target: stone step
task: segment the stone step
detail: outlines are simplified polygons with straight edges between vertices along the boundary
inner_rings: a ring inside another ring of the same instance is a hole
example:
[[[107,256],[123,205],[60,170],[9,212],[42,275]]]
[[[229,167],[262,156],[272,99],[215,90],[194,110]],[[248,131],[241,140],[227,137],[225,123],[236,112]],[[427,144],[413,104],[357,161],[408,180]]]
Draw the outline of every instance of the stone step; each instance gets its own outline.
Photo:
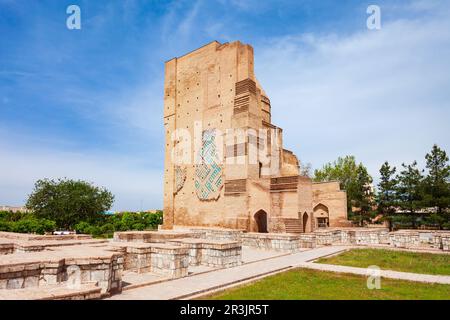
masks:
[[[286,219],[284,220],[285,226],[285,231],[288,233],[303,233],[303,229],[299,219]]]
[[[0,300],[81,300],[100,299],[102,296],[100,287],[98,287],[94,284],[86,284],[76,288],[71,288],[64,284],[57,285],[53,285],[36,287],[19,289],[0,290]]]

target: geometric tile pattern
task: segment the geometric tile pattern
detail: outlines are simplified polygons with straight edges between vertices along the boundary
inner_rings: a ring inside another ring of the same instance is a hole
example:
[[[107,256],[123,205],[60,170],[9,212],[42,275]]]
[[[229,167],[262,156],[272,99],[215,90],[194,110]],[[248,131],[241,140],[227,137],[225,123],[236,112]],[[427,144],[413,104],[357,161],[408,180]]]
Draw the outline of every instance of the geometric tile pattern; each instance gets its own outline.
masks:
[[[175,194],[179,192],[177,191],[180,191],[184,185],[186,178],[186,168],[182,168],[181,166],[175,166]]]
[[[216,133],[215,129],[211,129],[203,132],[202,139],[202,147],[198,156],[199,157],[195,171],[195,183],[194,181],[197,197],[201,200],[213,200],[218,199],[221,190],[223,186],[222,174],[223,170],[219,164],[220,162],[218,157],[216,145],[215,141]]]

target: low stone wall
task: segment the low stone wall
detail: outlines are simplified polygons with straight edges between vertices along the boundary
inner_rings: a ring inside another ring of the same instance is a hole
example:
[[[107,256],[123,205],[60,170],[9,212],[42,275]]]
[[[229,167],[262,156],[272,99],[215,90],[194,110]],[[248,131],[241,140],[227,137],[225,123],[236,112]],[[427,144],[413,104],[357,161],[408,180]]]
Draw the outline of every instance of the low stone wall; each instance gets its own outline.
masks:
[[[174,240],[173,242],[177,244],[182,244],[186,246],[189,250],[188,252],[189,256],[189,265],[194,266],[201,265],[202,263],[202,252],[203,242],[202,240],[198,240],[194,241],[193,239],[189,239],[187,242],[184,238],[179,240]]]
[[[360,245],[389,244],[390,240],[389,239],[389,233],[388,229],[382,228],[355,228],[351,229],[341,229],[341,244]]]
[[[88,285],[83,285],[77,288],[70,288],[64,285],[60,285],[41,287],[22,289],[0,290],[0,300],[86,300],[101,299],[101,289],[93,284],[86,284]]]
[[[201,264],[204,265],[217,268],[224,268],[233,267],[242,264],[242,258],[241,245],[237,242],[224,242],[222,243],[204,243],[202,246],[201,260]]]
[[[222,241],[240,241],[243,233],[243,231],[237,230],[223,230],[217,229],[219,230],[211,229],[207,229],[205,230],[198,230],[197,232],[201,233],[202,234],[201,238],[206,239],[210,239]],[[191,229],[192,232],[195,229]]]
[[[0,255],[12,254],[14,251],[14,244],[10,243],[0,243]]]
[[[419,234],[417,233],[405,232],[396,231],[398,232],[392,232],[390,236],[391,242],[394,247],[404,248],[419,247],[420,244],[419,239]]]
[[[327,229],[323,229],[325,230],[318,230],[314,232],[316,236],[316,244],[319,245],[330,245],[338,243],[341,243],[341,230]]]
[[[188,249],[184,247],[166,244],[160,244],[152,247],[150,259],[151,267],[150,269],[153,273],[172,278],[178,278],[183,277],[188,275],[189,258],[188,253]]]
[[[75,287],[78,285],[95,282],[103,294],[108,293],[121,292],[121,278],[123,266],[123,258],[120,254],[100,252],[90,248],[84,256],[78,252],[64,252],[64,253],[56,251],[48,253],[42,252],[31,254],[11,254],[8,259],[3,259],[0,263],[0,289],[15,289],[28,288],[60,284],[65,283],[69,286]]]
[[[126,231],[124,232],[115,232],[113,238],[114,242],[148,242],[146,243],[155,242],[165,242],[174,239],[181,238],[194,237],[198,237],[198,234],[191,232],[164,231]]]
[[[316,246],[316,235],[312,233],[305,233],[299,235],[299,247],[302,248],[315,248]]]
[[[59,242],[60,241],[50,241],[46,242],[38,241],[33,241],[19,242],[14,244],[14,253],[29,253],[38,252],[46,250],[52,250],[74,246],[86,245],[86,246],[106,244],[108,242],[107,240],[93,239],[89,239],[85,240],[79,240]]]
[[[241,235],[245,233],[245,230],[237,229],[218,228],[210,227],[198,227],[184,226],[176,225],[173,229],[179,232],[187,232],[191,233],[190,238],[197,238],[213,240],[224,241],[241,241]]]
[[[77,240],[92,239],[92,235],[80,234],[57,235],[39,235],[19,233],[9,232],[0,232],[0,238],[16,240],[40,241],[54,241],[73,240]]]
[[[442,250],[446,251],[450,251],[450,235],[443,235],[442,237],[441,235],[442,246]]]
[[[151,252],[151,248],[149,244],[141,243],[137,243],[132,242],[128,243],[109,244],[113,251],[119,252],[123,254],[124,260],[123,269],[132,271],[138,273],[145,273],[151,271],[151,258],[150,260]]]
[[[445,251],[450,251],[448,247],[448,240],[450,237],[450,231],[441,231],[419,230],[401,230],[390,233],[390,239],[391,243],[394,247],[403,248],[426,248],[441,249]]]
[[[189,249],[189,265],[195,266],[196,265],[203,265],[218,268],[226,268],[236,266],[242,264],[242,248],[240,243],[236,241],[230,241],[212,240],[202,239],[189,238],[185,239],[175,239],[170,242],[172,243],[181,245]]]
[[[65,241],[50,240],[46,241],[40,240],[26,240],[8,239],[4,239],[5,243],[0,243],[0,254],[27,253],[40,252],[46,250],[51,250],[63,247],[83,245],[91,245],[106,244],[109,240],[93,239],[65,240]]]
[[[138,273],[145,273],[150,272],[172,278],[182,277],[187,275],[187,267],[189,264],[189,260],[188,249],[178,245],[159,243],[120,242],[116,243],[112,242],[110,246],[113,250],[124,254],[124,269]]]
[[[241,235],[242,246],[248,246],[254,248],[260,249],[280,251],[287,252],[297,252],[301,248],[300,241],[300,236],[291,234],[267,233],[245,233]]]
[[[122,291],[122,275],[124,259],[122,255],[113,255],[110,259],[106,258],[85,258],[65,259],[65,265],[62,276],[64,280],[73,285],[82,284],[93,282],[96,282],[98,287],[100,287],[102,294],[107,293],[112,294],[117,293]]]

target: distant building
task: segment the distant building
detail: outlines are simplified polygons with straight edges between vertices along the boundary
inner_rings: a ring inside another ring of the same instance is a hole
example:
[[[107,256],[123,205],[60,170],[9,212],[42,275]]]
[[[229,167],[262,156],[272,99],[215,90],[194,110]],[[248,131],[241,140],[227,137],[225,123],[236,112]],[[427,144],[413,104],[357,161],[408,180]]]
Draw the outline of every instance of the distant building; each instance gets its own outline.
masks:
[[[2,205],[4,206],[0,206],[0,211],[6,211],[17,212],[21,212],[25,213],[30,211],[23,206],[16,207],[14,206],[8,206]]]
[[[105,212],[105,214],[119,214],[127,212],[134,212],[151,213],[157,213],[159,211],[163,211],[159,209],[152,209],[150,210],[139,210],[133,211],[134,210],[117,211],[114,212],[110,211]]]

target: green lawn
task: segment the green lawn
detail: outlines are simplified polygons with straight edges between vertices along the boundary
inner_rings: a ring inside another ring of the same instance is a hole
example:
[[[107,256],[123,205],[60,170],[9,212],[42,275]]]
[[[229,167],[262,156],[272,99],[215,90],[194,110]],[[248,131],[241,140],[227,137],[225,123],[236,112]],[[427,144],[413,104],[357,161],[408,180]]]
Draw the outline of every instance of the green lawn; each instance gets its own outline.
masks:
[[[372,265],[378,266],[382,269],[417,273],[441,275],[450,275],[450,255],[442,254],[422,253],[399,251],[380,249],[354,249],[335,256],[320,259],[315,262],[321,263],[366,268]]]
[[[381,278],[381,289],[368,290],[366,283],[366,278],[362,276],[347,274],[342,274],[304,269],[296,269],[265,278],[254,283],[238,287],[207,296],[202,299],[227,300],[235,300],[239,299],[248,300],[266,300],[270,299],[279,300],[360,300],[385,299],[404,300],[409,299],[428,300],[433,299],[446,300],[450,300],[450,285],[434,284],[427,284]]]

